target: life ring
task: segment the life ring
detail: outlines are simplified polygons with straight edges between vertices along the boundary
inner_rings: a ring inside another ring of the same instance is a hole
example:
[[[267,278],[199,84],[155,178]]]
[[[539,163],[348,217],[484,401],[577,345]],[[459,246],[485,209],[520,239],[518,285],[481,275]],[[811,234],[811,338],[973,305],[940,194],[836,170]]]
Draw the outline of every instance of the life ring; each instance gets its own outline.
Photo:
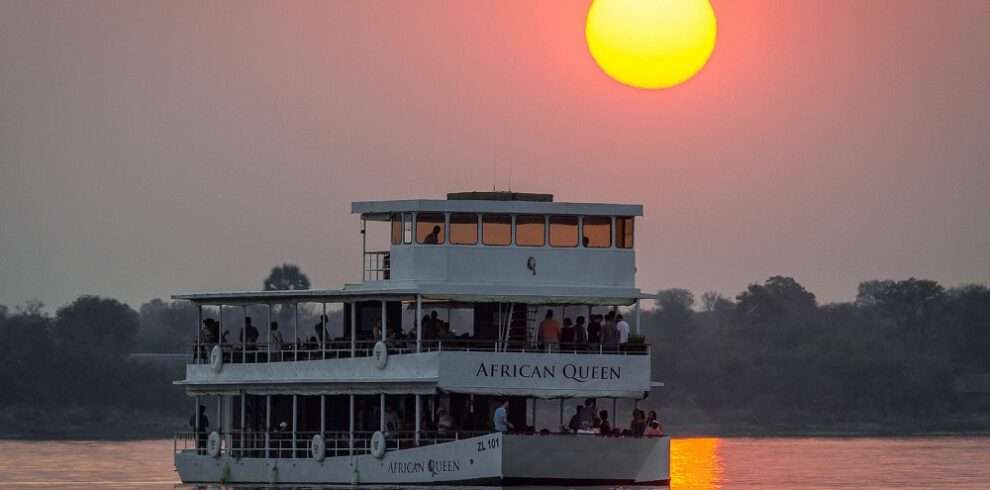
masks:
[[[210,433],[207,440],[207,454],[210,456],[215,458],[219,456],[221,451],[221,435],[215,431]]]
[[[210,366],[214,373],[219,373],[223,366],[223,352],[221,346],[217,345],[213,347],[210,353]]]
[[[325,455],[325,441],[322,435],[317,434],[313,436],[311,443],[311,455],[313,459],[319,462],[323,462]]]
[[[378,369],[383,370],[387,366],[388,358],[388,352],[386,344],[382,341],[378,341],[374,346],[373,351],[373,356],[375,360],[376,366]]]
[[[370,442],[370,450],[372,455],[377,459],[382,459],[385,454],[386,439],[384,434],[380,431],[376,431],[372,436]]]

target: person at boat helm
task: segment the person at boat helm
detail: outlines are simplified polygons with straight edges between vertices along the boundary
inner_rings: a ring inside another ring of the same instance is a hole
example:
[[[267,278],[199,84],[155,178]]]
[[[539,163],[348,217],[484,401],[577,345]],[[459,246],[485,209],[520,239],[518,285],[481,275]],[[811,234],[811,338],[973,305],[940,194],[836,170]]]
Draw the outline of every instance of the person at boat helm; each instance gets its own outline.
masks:
[[[552,309],[548,309],[545,318],[541,323],[539,327],[539,332],[538,339],[546,348],[549,352],[558,352],[559,348],[561,329],[560,323],[553,318],[554,314]]]
[[[425,244],[439,244],[439,235],[441,231],[441,227],[435,225],[431,233],[425,237],[422,243]]]
[[[507,433],[510,429],[514,429],[513,424],[508,419],[507,409],[509,404],[509,399],[502,399],[499,403],[499,405],[494,414],[493,421],[494,430],[498,432]]]

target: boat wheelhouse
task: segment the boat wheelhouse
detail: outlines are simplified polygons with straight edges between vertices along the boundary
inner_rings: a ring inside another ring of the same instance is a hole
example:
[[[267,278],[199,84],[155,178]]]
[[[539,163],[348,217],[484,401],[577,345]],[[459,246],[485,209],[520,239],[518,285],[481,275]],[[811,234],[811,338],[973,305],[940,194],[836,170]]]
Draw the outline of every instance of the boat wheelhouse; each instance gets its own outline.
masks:
[[[649,346],[639,334],[639,301],[654,298],[635,287],[634,223],[642,213],[641,205],[554,202],[551,195],[498,192],[448,194],[447,199],[354,202],[351,211],[361,217],[362,282],[336,289],[224,292],[175,295],[174,299],[192,301],[199,311],[191,359],[181,384],[201,413],[190,420],[193,430],[176,436],[175,464],[183,483],[341,484],[479,484],[548,483],[583,484],[654,484],[669,481],[669,439],[627,433],[603,434],[591,420],[604,409],[614,423],[617,400],[634,404],[651,390]],[[625,344],[602,338],[594,329],[609,312],[627,314],[632,331]],[[549,316],[582,324],[557,340],[540,334],[541,321]],[[511,431],[496,432],[492,423],[497,407],[505,402]],[[564,406],[588,406],[574,425]],[[374,230],[380,231],[381,247],[375,247]],[[559,416],[547,422],[548,407]]]

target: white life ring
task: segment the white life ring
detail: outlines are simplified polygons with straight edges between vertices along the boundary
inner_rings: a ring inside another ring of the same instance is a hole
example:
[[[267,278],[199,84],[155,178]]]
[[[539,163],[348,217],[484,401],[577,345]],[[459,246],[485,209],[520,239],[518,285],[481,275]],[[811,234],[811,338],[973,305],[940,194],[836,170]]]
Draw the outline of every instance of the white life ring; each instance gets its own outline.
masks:
[[[218,345],[213,347],[210,353],[210,366],[214,373],[219,373],[223,366],[223,353],[222,348]]]
[[[375,360],[376,366],[378,369],[383,370],[387,366],[388,358],[388,352],[386,344],[382,341],[378,341],[374,346],[373,351],[373,356]]]
[[[385,435],[380,431],[376,431],[372,436],[370,442],[370,446],[371,454],[377,459],[381,459],[385,456],[386,440]]]
[[[210,456],[215,458],[219,456],[221,451],[221,435],[215,431],[210,433],[207,440],[207,454]]]
[[[325,441],[322,435],[317,434],[313,436],[311,443],[311,455],[313,459],[319,462],[323,461],[325,456]]]

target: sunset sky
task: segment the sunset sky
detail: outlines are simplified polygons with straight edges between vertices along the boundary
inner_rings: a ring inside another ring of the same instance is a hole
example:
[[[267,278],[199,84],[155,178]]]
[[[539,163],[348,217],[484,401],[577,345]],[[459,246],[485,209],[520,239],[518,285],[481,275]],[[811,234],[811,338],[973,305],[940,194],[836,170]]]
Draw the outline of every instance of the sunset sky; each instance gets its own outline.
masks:
[[[447,191],[499,189],[553,193],[558,201],[644,203],[646,215],[637,225],[638,286],[646,290],[677,287],[735,295],[748,284],[777,274],[793,276],[825,302],[852,299],[860,280],[922,276],[950,285],[989,281],[990,253],[990,1],[713,1],[719,32],[713,56],[696,77],[670,90],[644,91],[622,85],[604,75],[588,53],[583,30],[589,2],[478,1],[464,2],[72,2],[0,1],[0,304],[15,305],[36,297],[53,309],[84,293],[113,296],[133,305],[178,292],[258,288],[271,266],[297,262],[319,288],[361,280],[359,220],[349,213],[351,200],[442,198]]]

